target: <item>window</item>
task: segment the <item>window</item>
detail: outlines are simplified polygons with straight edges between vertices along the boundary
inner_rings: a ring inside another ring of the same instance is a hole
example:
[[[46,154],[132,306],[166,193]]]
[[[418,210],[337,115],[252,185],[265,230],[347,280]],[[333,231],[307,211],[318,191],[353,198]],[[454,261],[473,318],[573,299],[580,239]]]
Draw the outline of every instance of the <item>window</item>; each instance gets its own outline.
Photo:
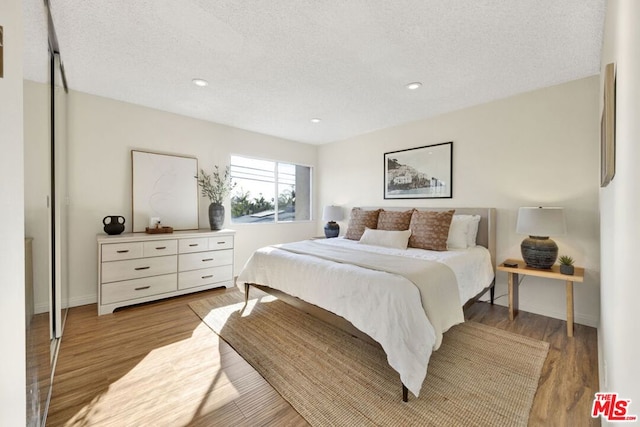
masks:
[[[307,166],[244,157],[231,155],[231,178],[236,185],[231,196],[231,211],[232,223],[266,223],[299,221],[311,219],[311,168]]]

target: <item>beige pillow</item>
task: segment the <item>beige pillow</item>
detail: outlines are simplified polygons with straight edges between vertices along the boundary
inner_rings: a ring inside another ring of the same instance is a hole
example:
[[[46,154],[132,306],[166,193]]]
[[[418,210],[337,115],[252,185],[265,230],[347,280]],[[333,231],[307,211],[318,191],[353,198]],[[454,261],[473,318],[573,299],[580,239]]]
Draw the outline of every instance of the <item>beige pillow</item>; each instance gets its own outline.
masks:
[[[414,209],[402,212],[394,211],[388,211],[382,210],[379,214],[377,226],[377,230],[384,230],[399,231],[408,230],[412,214]]]
[[[439,251],[443,251],[447,250],[447,241],[449,230],[453,215],[455,211],[453,210],[439,212],[435,211],[421,211],[415,210],[412,215],[410,227],[412,233],[409,239],[409,247]]]
[[[353,240],[359,240],[364,232],[366,228],[376,229],[380,210],[363,210],[359,208],[353,208],[351,213],[345,238]]]
[[[410,230],[399,231],[381,230],[377,230],[366,228],[358,243],[379,246],[400,249],[406,249],[408,244],[408,240],[411,234]]]

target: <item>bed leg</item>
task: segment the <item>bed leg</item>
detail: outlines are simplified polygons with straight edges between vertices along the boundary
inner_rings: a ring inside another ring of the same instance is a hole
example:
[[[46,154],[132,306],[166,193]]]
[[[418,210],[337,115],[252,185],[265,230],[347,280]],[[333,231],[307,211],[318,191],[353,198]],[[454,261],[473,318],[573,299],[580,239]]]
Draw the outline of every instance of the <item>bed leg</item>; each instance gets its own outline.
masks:
[[[490,302],[492,306],[494,304],[495,292],[495,281],[494,283],[490,289]]]
[[[403,384],[402,385],[402,398],[403,402],[408,402],[408,391],[407,387]]]
[[[245,283],[244,285],[245,295],[245,305],[248,304],[249,293],[250,285],[249,283]]]

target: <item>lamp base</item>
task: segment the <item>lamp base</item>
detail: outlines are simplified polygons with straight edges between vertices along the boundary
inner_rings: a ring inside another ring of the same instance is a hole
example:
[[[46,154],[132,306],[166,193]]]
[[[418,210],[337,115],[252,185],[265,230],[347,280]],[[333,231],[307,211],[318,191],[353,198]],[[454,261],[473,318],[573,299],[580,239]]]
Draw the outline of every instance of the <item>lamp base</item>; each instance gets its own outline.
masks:
[[[534,236],[530,236],[521,242],[521,250],[522,256],[527,266],[538,269],[550,269],[554,264],[558,255],[558,247],[555,242],[547,237]]]
[[[325,226],[324,229],[325,237],[328,238],[333,238],[338,237],[340,228],[338,223],[333,221],[329,221]]]

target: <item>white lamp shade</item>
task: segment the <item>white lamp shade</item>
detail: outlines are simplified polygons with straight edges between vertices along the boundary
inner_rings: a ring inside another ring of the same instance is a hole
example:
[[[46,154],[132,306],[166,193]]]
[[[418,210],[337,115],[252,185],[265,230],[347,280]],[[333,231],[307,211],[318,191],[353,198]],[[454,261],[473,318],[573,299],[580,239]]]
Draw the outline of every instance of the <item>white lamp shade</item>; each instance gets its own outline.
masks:
[[[329,205],[331,206],[325,206],[323,212],[323,220],[332,222],[333,221],[339,221],[343,219],[343,211],[341,207],[339,206]]]
[[[518,213],[516,232],[519,234],[523,234],[531,236],[538,236],[545,237],[563,235],[566,233],[566,226],[563,208],[557,207],[520,207]]]

